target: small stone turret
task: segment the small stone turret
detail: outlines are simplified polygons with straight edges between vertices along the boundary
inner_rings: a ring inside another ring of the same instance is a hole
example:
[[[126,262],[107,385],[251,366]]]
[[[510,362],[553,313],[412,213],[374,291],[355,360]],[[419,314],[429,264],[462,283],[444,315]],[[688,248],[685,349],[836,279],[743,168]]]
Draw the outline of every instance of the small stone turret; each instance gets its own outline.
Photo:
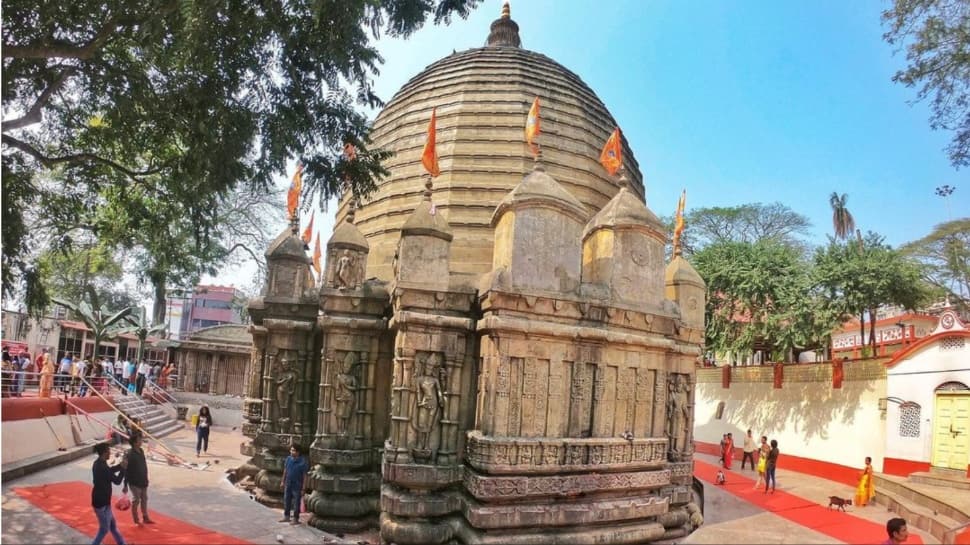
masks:
[[[537,164],[535,169],[522,180],[499,204],[492,217],[491,224],[495,231],[493,258],[493,269],[504,278],[499,282],[513,288],[565,293],[577,290],[581,276],[580,234],[588,216],[582,204]]]
[[[680,307],[682,322],[690,328],[699,330],[703,334],[705,324],[706,286],[702,278],[690,264],[678,252],[667,266],[665,272],[665,288],[666,298],[672,300]]]
[[[359,289],[364,281],[367,256],[369,251],[369,246],[365,238],[353,223],[354,213],[352,204],[352,209],[344,220],[335,229],[327,244],[326,269],[324,286],[328,288],[349,289]]]
[[[621,189],[587,225],[583,235],[583,282],[605,288],[613,301],[628,305],[646,305],[652,308],[663,308],[664,291],[662,275],[666,235],[660,220],[638,197],[627,188],[625,178],[621,178]]]
[[[393,265],[396,282],[429,289],[447,289],[449,284],[449,268],[450,248],[453,236],[447,221],[437,210],[431,200],[431,179],[427,183],[423,199],[401,229],[401,236]]]

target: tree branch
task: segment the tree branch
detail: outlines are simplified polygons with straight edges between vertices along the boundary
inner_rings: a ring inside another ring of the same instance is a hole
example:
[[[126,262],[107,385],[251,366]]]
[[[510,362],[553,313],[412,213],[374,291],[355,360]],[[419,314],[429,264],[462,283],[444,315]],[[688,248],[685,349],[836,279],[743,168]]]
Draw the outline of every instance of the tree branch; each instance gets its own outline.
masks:
[[[73,68],[65,68],[58,76],[41,94],[27,112],[26,114],[21,117],[2,122],[2,131],[5,132],[25,127],[43,120],[42,110],[48,103],[52,95],[60,89],[74,72]]]
[[[87,60],[109,40],[119,25],[120,21],[116,17],[108,20],[92,39],[85,44],[80,46],[68,43],[44,44],[33,44],[22,46],[4,45],[2,54],[4,58],[36,59],[69,58],[83,60]]]
[[[141,171],[133,170],[109,159],[90,153],[78,153],[55,157],[48,156],[28,143],[3,133],[2,143],[19,150],[33,157],[43,165],[49,168],[61,163],[70,163],[75,164],[87,162],[95,162],[109,167],[125,175],[134,181],[141,182],[140,177],[159,173],[164,167],[159,167]]]
[[[227,255],[232,254],[236,249],[240,249],[244,251],[249,254],[256,263],[258,267],[262,270],[265,266],[262,261],[255,252],[245,245],[240,243],[236,243],[228,250]]]

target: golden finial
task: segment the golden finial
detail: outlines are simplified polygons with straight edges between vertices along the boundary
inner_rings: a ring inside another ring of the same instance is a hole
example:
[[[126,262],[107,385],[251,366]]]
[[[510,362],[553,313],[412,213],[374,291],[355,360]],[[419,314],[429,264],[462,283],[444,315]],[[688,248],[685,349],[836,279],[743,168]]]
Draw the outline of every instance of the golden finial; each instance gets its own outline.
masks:
[[[684,219],[684,212],[686,197],[686,189],[684,189],[680,198],[675,216],[675,226],[672,244],[673,248],[673,254],[675,257],[680,256],[682,252],[680,243],[682,234],[685,226]]]
[[[503,4],[501,12],[501,17],[504,18],[510,18],[510,4],[508,0],[506,0]]]

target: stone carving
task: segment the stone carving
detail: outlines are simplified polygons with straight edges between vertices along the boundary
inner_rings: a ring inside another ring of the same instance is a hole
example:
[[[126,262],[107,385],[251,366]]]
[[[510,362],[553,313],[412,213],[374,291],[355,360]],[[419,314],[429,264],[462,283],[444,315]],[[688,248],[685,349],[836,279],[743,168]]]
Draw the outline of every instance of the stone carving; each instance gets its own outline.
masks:
[[[336,376],[334,382],[334,398],[335,412],[337,419],[337,434],[346,436],[349,429],[349,423],[352,417],[356,404],[356,398],[359,385],[357,374],[359,366],[359,356],[356,352],[350,351],[345,354],[340,372]]]
[[[549,474],[566,471],[603,470],[613,467],[628,469],[643,467],[661,467],[666,460],[667,440],[662,438],[636,438],[629,440],[618,438],[546,438],[539,440],[515,440],[482,436],[477,432],[471,432],[466,447],[468,461],[473,467],[496,474],[526,471]]]
[[[356,282],[355,259],[351,256],[350,251],[345,249],[337,264],[337,268],[335,276],[335,287],[343,289],[355,287]]]
[[[688,436],[690,419],[689,396],[689,385],[685,376],[678,374],[672,374],[669,383],[669,393],[667,405],[668,423],[668,433],[670,449],[670,461],[679,461],[680,455],[687,454],[689,450],[686,441]]]
[[[602,474],[596,473],[560,476],[489,476],[479,475],[473,472],[465,472],[463,483],[472,495],[481,500],[491,500],[506,499],[512,495],[524,497],[553,495],[568,496],[614,490],[651,489],[669,485],[671,481],[671,470],[663,470]]]
[[[278,424],[282,428],[285,420],[288,427],[290,416],[290,411],[296,387],[297,376],[291,367],[286,356],[281,358],[280,374],[276,380],[276,398],[278,409]]]
[[[431,432],[438,426],[445,404],[445,399],[442,386],[446,381],[446,371],[443,366],[441,355],[437,351],[429,354],[420,353],[415,357],[414,399],[414,408],[412,412],[412,426],[417,433],[416,441],[412,450],[412,455],[417,459],[426,459],[431,456],[431,447],[430,440]]]

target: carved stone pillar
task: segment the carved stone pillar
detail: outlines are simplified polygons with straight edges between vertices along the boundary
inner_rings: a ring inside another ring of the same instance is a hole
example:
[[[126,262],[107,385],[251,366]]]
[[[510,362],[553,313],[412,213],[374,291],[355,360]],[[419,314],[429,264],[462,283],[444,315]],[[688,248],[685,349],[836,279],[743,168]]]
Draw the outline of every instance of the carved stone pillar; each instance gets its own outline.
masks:
[[[390,325],[396,332],[390,406],[390,433],[384,448],[381,528],[382,540],[396,543],[441,543],[441,524],[428,521],[458,512],[461,508],[459,487],[461,482],[466,435],[474,419],[474,392],[477,346],[473,316],[474,291],[436,291],[399,286],[393,293],[395,313]]]
[[[320,305],[323,312],[318,321],[322,342],[319,363],[320,375],[317,405],[315,409],[316,435],[310,451],[310,459],[314,465],[310,481],[314,490],[306,500],[308,510],[313,513],[310,524],[329,531],[357,531],[366,527],[375,527],[378,521],[380,488],[380,449],[387,432],[392,339],[388,332],[384,314],[388,304],[388,294],[381,284],[368,282],[357,288],[351,280],[349,286],[326,287],[321,290]]]
[[[281,475],[285,458],[292,444],[310,445],[314,436],[316,421],[312,413],[316,404],[314,388],[319,379],[319,371],[310,355],[317,351],[316,324],[318,309],[318,295],[303,244],[292,226],[277,237],[266,253],[268,274],[262,297],[253,301],[248,309],[253,321],[254,355],[250,365],[247,397],[246,430],[254,434],[252,442],[242,447],[242,453],[253,456],[251,463],[258,471],[255,478],[257,500],[270,505],[278,505],[282,491]]]

